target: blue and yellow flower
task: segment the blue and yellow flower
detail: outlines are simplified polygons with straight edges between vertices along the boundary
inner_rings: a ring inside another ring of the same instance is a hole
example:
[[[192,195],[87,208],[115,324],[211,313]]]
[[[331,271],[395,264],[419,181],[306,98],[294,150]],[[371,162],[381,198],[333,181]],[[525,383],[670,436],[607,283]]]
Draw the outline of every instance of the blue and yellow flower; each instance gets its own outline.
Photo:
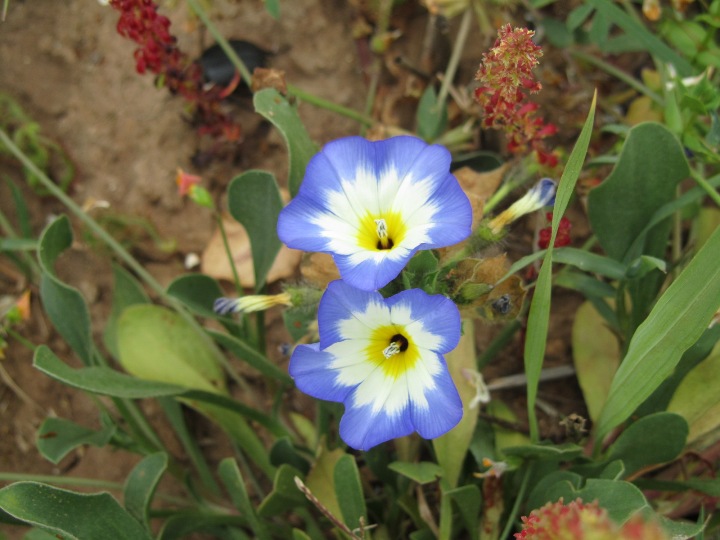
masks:
[[[416,137],[400,136],[372,143],[360,137],[348,137],[331,142],[310,160],[298,194],[280,214],[278,224],[278,236],[289,247],[305,251],[318,251],[332,254],[341,276],[349,284],[366,291],[379,290],[397,276],[417,250],[444,247],[463,241],[471,232],[472,211],[468,199],[449,170],[452,155],[439,145],[429,145]]]
[[[461,331],[460,315],[454,303],[442,295],[430,295],[418,289],[408,290],[386,299],[376,292],[363,291],[340,280],[331,283],[320,301],[318,316],[320,342],[312,345],[299,345],[291,356],[289,371],[299,389],[315,398],[344,403],[345,411],[340,423],[340,436],[351,447],[364,450],[391,439],[417,432],[424,438],[431,439],[442,435],[454,427],[462,418],[463,406],[442,355],[457,347]]]

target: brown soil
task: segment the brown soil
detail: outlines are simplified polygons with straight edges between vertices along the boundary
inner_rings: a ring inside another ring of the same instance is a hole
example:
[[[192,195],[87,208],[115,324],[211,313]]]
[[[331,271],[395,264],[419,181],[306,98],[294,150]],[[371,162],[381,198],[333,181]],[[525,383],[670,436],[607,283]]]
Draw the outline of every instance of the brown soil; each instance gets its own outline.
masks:
[[[92,210],[99,219],[103,212],[146,219],[164,239],[175,239],[178,250],[168,255],[159,250],[147,236],[136,240],[133,252],[163,285],[187,271],[182,264],[187,253],[201,253],[214,231],[210,213],[178,197],[174,179],[177,167],[202,175],[213,194],[220,197],[229,181],[242,171],[255,168],[273,171],[281,184],[286,180],[287,155],[281,136],[254,114],[249,100],[232,106],[244,129],[244,143],[224,146],[221,155],[201,170],[193,166],[192,156],[211,148],[188,126],[182,101],[155,87],[151,76],[140,76],[134,71],[133,44],[116,34],[117,12],[92,0],[11,0],[7,19],[0,27],[0,91],[12,97],[41,127],[43,134],[62,145],[77,169],[70,192],[76,202],[107,201],[110,210]],[[270,65],[285,70],[288,80],[302,89],[355,110],[363,109],[367,87],[352,32],[358,10],[335,0],[282,1],[282,18],[276,22],[266,13],[260,1],[214,0],[211,15],[226,36],[248,40],[274,53]],[[34,444],[37,427],[49,415],[56,415],[90,427],[99,427],[97,410],[91,398],[51,380],[31,367],[32,353],[12,338],[1,367],[5,373],[0,388],[0,472],[88,477],[121,483],[139,458],[127,452],[91,448],[75,452],[56,467],[39,456]],[[59,270],[63,279],[80,289],[91,307],[95,332],[99,337],[109,310],[112,286],[107,254],[86,238],[75,222],[76,244],[63,256]],[[570,326],[579,298],[567,293],[557,299],[548,346],[548,359],[554,364],[568,362]],[[319,143],[359,132],[356,122],[302,103],[299,110],[311,137]],[[47,343],[64,361],[78,362],[42,315],[37,289],[33,289],[32,319],[18,329],[31,343]],[[181,47],[196,54],[201,50],[201,33],[181,1],[173,10],[164,5],[162,12],[170,16]],[[415,61],[425,28],[424,10],[406,9],[401,24],[406,32],[397,45],[400,53]],[[22,191],[30,207],[36,235],[50,218],[65,211],[57,201],[37,197],[25,186]],[[517,335],[514,343],[487,369],[486,378],[522,371],[522,348]],[[550,396],[568,396],[552,403],[565,413],[584,411],[574,379],[554,384]],[[28,285],[5,259],[0,259],[0,295],[17,295]],[[476,28],[469,42],[477,48],[461,63],[461,77],[469,83],[489,37],[480,37]],[[277,316],[270,316],[268,352],[280,363],[287,361],[276,349],[288,339]],[[15,209],[6,182],[0,182],[0,210],[15,223]],[[207,426],[198,426],[212,455],[221,456],[226,449]],[[0,174],[22,184],[22,172],[10,159],[0,160]],[[497,328],[480,324],[477,345],[484,349]],[[504,393],[520,413],[524,406],[522,393]],[[162,416],[158,406],[150,402],[142,404],[151,419]],[[561,110],[575,129],[577,113],[568,105],[570,112]],[[530,234],[525,232],[518,241],[528,250]],[[177,449],[166,429],[158,425],[161,434]],[[21,530],[2,531],[11,538],[21,537]],[[556,430],[552,421],[544,426],[549,433]],[[384,87],[381,93],[397,89]]]

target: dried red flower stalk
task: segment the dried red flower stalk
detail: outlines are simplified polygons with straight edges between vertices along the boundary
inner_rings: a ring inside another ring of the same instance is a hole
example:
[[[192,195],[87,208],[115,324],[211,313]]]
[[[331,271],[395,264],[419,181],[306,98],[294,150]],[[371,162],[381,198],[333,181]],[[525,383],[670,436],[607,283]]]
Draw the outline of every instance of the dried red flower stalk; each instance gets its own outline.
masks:
[[[571,243],[570,232],[572,225],[568,218],[562,217],[559,224],[554,246],[555,247],[561,247],[569,245]],[[538,234],[538,247],[541,249],[545,249],[549,246],[552,230],[550,225],[540,230]],[[549,211],[546,215],[546,219],[548,223],[552,223],[553,213]]]
[[[529,517],[522,517],[523,525],[522,531],[514,535],[516,539],[525,540],[669,540],[669,536],[665,533],[657,523],[646,521],[639,516],[635,516],[620,527],[611,521],[606,510],[600,507],[596,501],[588,504],[578,499],[565,505],[561,499],[555,503],[548,503],[540,509],[533,510]]]
[[[216,138],[223,137],[230,141],[238,141],[241,136],[240,126],[232,119],[221,111],[222,88],[213,87],[204,89],[202,69],[199,64],[190,60],[188,56],[179,49],[176,38],[170,33],[170,22],[168,18],[157,13],[158,8],[153,0],[110,0],[110,5],[121,13],[116,27],[119,34],[134,41],[140,46],[134,53],[137,72],[141,74],[148,72],[155,74],[171,93],[180,95],[192,104],[195,118],[199,127],[199,132]]]
[[[484,109],[483,127],[504,130],[508,139],[508,151],[515,153],[521,153],[531,149],[535,151],[540,163],[552,167],[557,166],[557,156],[547,149],[542,140],[557,133],[557,128],[552,124],[547,124],[540,118],[534,117],[539,105],[527,101],[530,94],[539,92],[542,87],[532,73],[542,54],[542,49],[532,41],[533,31],[523,28],[513,28],[508,24],[501,28],[493,48],[483,55],[483,60],[476,75],[476,80],[480,81],[480,85],[475,91],[475,99]]]

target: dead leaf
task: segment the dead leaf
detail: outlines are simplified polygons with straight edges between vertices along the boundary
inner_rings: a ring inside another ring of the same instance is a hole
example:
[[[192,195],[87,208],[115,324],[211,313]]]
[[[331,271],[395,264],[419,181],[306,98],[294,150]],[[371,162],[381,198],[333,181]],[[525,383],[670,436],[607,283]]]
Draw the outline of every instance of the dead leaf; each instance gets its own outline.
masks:
[[[338,270],[331,255],[324,253],[308,253],[302,258],[301,269],[301,273],[304,279],[321,289],[325,289],[330,282],[341,278]]]
[[[483,217],[483,208],[485,203],[497,190],[509,166],[506,164],[491,171],[485,172],[478,172],[469,167],[462,167],[452,172],[470,201],[473,212],[472,229],[475,229]]]
[[[255,284],[254,272],[252,260],[250,240],[243,226],[229,216],[224,215],[222,219],[235,266],[242,286],[246,288],[253,288]],[[201,272],[215,279],[233,281],[232,268],[226,252],[219,228],[217,228],[202,255]],[[283,245],[269,271],[267,279],[268,283],[292,277],[302,257],[302,251],[291,249]]]

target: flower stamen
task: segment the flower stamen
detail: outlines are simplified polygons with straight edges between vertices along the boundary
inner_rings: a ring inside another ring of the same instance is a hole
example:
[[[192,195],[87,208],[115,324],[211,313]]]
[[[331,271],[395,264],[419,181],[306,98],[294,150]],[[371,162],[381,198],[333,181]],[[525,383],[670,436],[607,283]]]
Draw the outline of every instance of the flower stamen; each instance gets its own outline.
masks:
[[[396,334],[392,336],[390,345],[383,350],[383,354],[386,359],[388,359],[397,354],[401,352],[405,352],[408,348],[409,344],[408,340],[401,334]]]
[[[387,228],[387,224],[385,220],[381,218],[379,219],[374,219],[376,226],[376,232],[378,237],[377,248],[378,250],[391,249],[394,245],[393,240],[389,238]]]

